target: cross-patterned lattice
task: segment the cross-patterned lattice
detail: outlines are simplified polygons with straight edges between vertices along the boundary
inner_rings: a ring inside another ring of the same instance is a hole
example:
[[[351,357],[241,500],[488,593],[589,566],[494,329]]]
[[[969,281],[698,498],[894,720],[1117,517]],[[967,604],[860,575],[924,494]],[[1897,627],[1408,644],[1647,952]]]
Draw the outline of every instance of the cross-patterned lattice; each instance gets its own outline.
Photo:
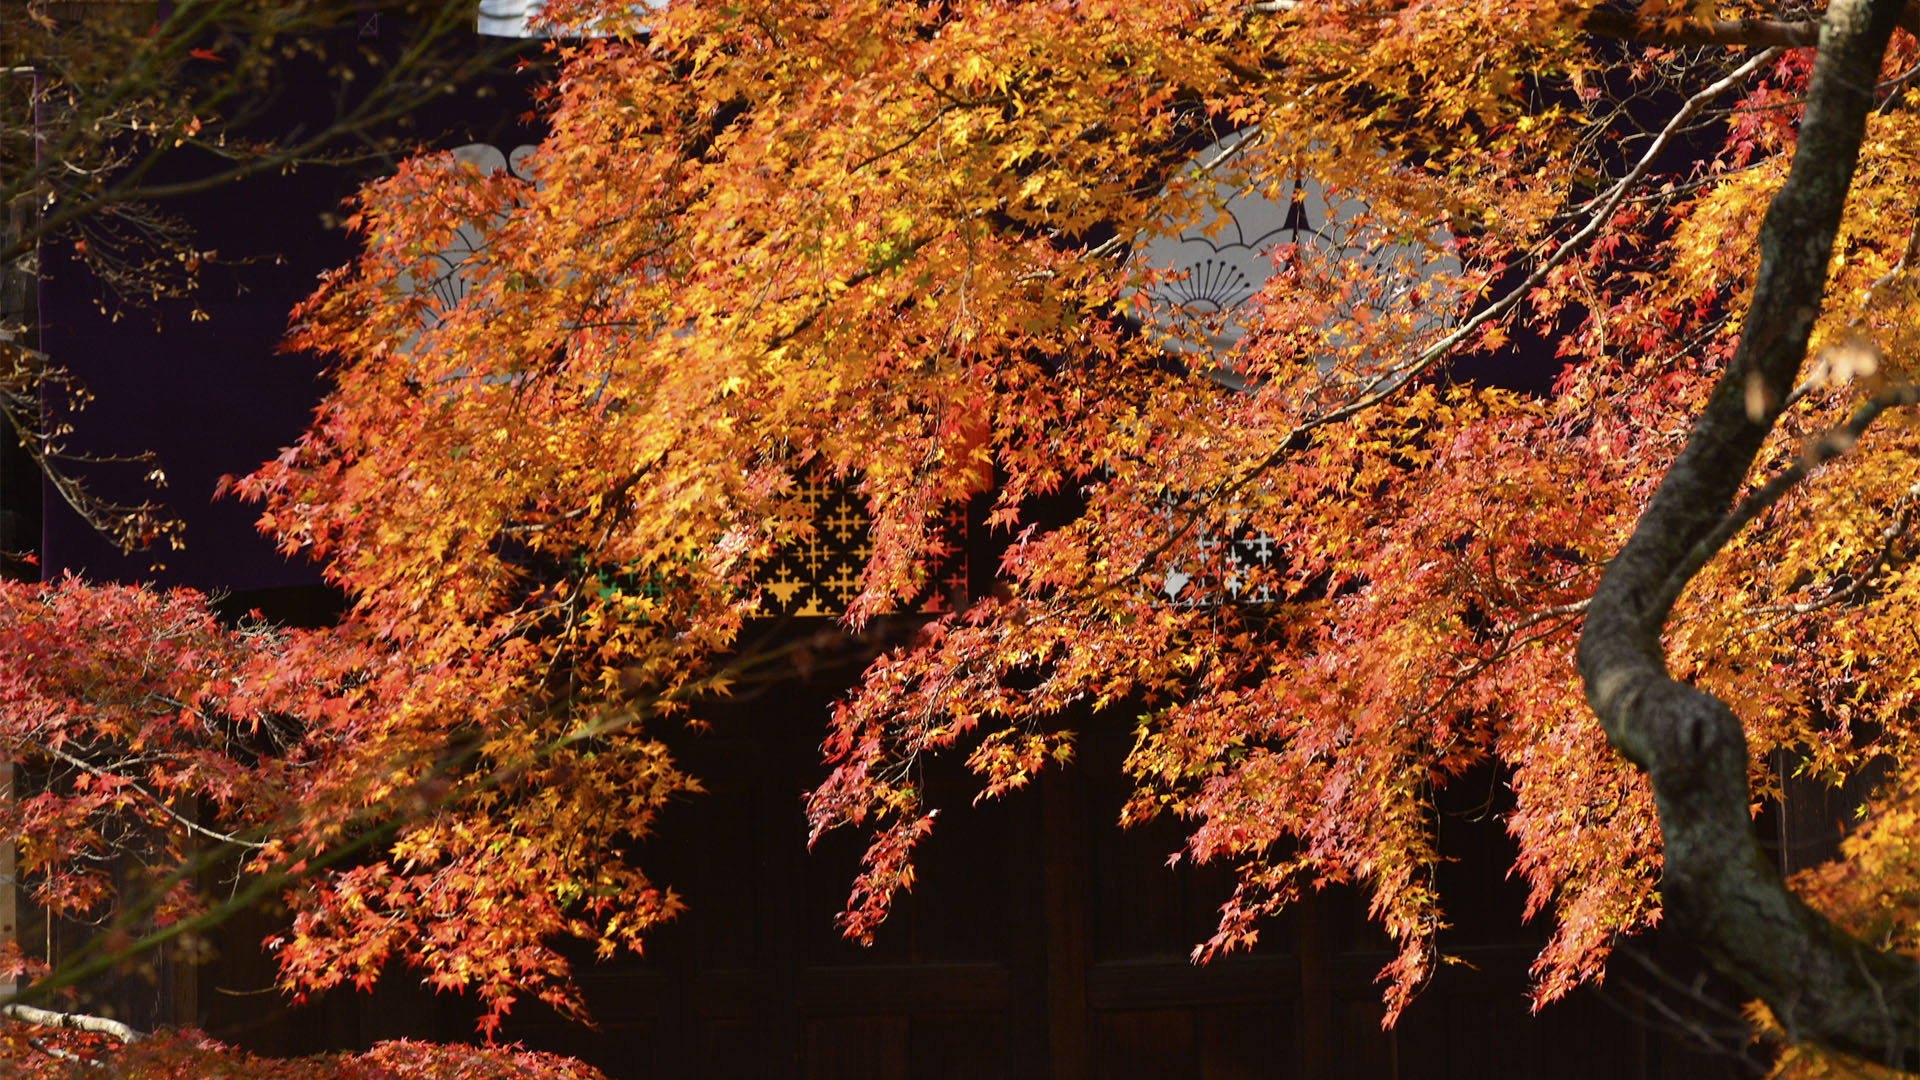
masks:
[[[813,535],[778,549],[761,570],[761,614],[769,616],[835,616],[843,613],[859,591],[860,575],[872,553],[870,538],[871,520],[861,496],[850,484],[815,478],[802,482],[798,493],[813,511]],[[966,594],[967,581],[965,508],[950,507],[940,525],[948,552],[931,566],[921,595],[905,609],[928,613],[947,611],[955,598]]]
[[[1272,569],[1281,555],[1278,544],[1271,536],[1241,529],[1226,537],[1203,533],[1191,542],[1193,555],[1166,574],[1163,590],[1169,600],[1181,607],[1201,607],[1224,603],[1273,603],[1283,598],[1273,587],[1271,574],[1261,572]]]

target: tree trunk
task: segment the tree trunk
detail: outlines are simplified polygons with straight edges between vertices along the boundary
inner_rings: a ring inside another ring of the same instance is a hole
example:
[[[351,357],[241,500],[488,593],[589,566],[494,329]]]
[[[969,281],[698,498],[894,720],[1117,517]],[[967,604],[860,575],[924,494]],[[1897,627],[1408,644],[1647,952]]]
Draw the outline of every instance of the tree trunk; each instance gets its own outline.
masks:
[[[1647,771],[1655,793],[1664,841],[1664,901],[1669,918],[1741,987],[1765,1001],[1791,1037],[1907,1068],[1920,1067],[1920,1014],[1913,989],[1920,984],[1920,967],[1909,957],[1880,952],[1850,938],[1795,897],[1760,851],[1751,823],[1746,744],[1741,722],[1721,700],[1668,676],[1661,641],[1663,622],[1688,579],[1739,527],[1733,502],[1803,363],[1884,51],[1904,0],[1834,0],[1825,17],[1793,165],[1760,230],[1761,260],[1753,298],[1733,360],[1626,545],[1611,563],[1591,603],[1579,648],[1579,666],[1589,700],[1613,745]]]

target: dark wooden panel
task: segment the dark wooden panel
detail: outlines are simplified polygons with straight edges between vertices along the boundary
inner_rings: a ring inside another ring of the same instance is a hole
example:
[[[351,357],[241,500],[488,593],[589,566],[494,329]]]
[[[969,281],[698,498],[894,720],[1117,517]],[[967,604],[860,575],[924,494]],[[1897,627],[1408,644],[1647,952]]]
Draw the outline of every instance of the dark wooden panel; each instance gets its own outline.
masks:
[[[909,1070],[909,1020],[899,1016],[856,1016],[813,1019],[805,1023],[805,1067],[802,1074],[809,1080],[908,1080],[911,1074]]]
[[[1383,1032],[1380,1023],[1382,1008],[1375,993],[1366,997],[1347,997],[1335,1004],[1336,1036],[1331,1042],[1331,1076],[1356,1080],[1392,1080],[1397,1074],[1396,1049],[1391,1032]]]
[[[978,784],[945,779],[927,784],[929,804],[943,813],[933,829],[914,849],[916,888],[896,896],[887,920],[879,927],[870,946],[857,945],[841,936],[836,919],[844,910],[869,835],[847,829],[828,833],[815,844],[802,865],[805,910],[801,944],[805,963],[810,967],[841,966],[861,969],[875,964],[1003,962],[1009,959],[1014,922],[1039,917],[1031,908],[1017,909],[1010,904],[1018,875],[1032,873],[1032,868],[1012,865],[1007,857],[1008,838],[1031,808],[1004,800],[969,806]],[[802,848],[805,836],[796,836],[792,844]]]
[[[1052,1080],[1082,1080],[1089,1075],[1089,1000],[1087,979],[1090,950],[1087,911],[1089,879],[1083,769],[1069,768],[1045,775],[1041,780],[1044,865],[1042,869],[1042,925],[1036,929],[1044,939],[1045,966],[1042,970],[1048,1066]]]
[[[1291,1009],[1283,1006],[1262,1007],[1227,1007],[1199,1010],[1200,1080],[1279,1080],[1299,1075],[1293,1067],[1294,1022]]]
[[[1459,1076],[1464,1074],[1458,1064],[1475,1061],[1482,1076],[1521,1076],[1530,1074],[1532,1043],[1527,1037],[1530,1020],[1525,999],[1510,993],[1494,1001],[1482,996],[1450,996],[1433,1001],[1435,1008],[1424,1010],[1440,1017],[1441,1040],[1437,1050],[1455,1065],[1446,1075]],[[1410,1070],[1403,1070],[1403,1075],[1418,1075]]]
[[[762,1052],[759,1025],[749,1020],[716,1020],[703,1023],[700,1031],[701,1063],[691,1074],[712,1077],[747,1077],[755,1075]]]
[[[1084,913],[1094,961],[1186,960],[1194,945],[1212,936],[1218,925],[1220,905],[1233,894],[1232,870],[1225,865],[1196,866],[1185,860],[1169,866],[1169,857],[1182,849],[1187,835],[1183,823],[1169,816],[1127,830],[1117,827],[1117,814],[1129,791],[1120,763],[1125,747],[1112,732],[1100,732],[1082,740],[1086,790],[1081,809],[1087,853],[1088,892]],[[1284,952],[1289,940],[1286,917],[1262,925],[1258,953]]]
[[[1102,1080],[1197,1080],[1199,1054],[1196,1049],[1192,1009],[1163,1009],[1147,1011],[1104,1012],[1097,1015],[1094,1024],[1095,1076]]]
[[[875,966],[864,968],[817,968],[805,970],[799,977],[801,1011],[811,1015],[835,1013],[888,1012],[915,1013],[1006,1010],[1010,985],[1006,968],[997,964],[923,964]]]
[[[912,1080],[983,1080],[1011,1075],[1014,1071],[1010,1053],[1008,1014],[1004,1010],[996,1012],[914,1017],[910,1025],[910,1060]]]
[[[1297,996],[1298,966],[1293,956],[1233,956],[1200,967],[1184,960],[1166,961],[1149,960],[1100,963],[1088,967],[1086,999],[1093,1008],[1106,1010],[1279,1001]]]

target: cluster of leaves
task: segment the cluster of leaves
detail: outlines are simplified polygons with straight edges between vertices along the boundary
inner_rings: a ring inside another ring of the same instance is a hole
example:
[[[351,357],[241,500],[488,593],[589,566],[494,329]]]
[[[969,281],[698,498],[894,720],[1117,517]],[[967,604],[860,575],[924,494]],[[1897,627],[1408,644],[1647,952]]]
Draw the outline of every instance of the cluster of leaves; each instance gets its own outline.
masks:
[[[1435,790],[1470,767],[1496,760],[1511,778],[1519,868],[1557,929],[1536,970],[1543,1000],[1597,974],[1612,939],[1658,919],[1659,837],[1651,797],[1588,719],[1569,658],[1582,601],[1678,445],[1724,354],[1754,260],[1749,235],[1793,145],[1792,99],[1808,68],[1795,53],[1745,58],[1594,41],[1562,5],[1280,5],[1268,13],[1126,6],[852,3],[672,8],[646,34],[567,46],[533,186],[424,158],[366,193],[357,219],[368,251],[301,310],[295,342],[338,356],[339,389],[297,450],[246,482],[289,545],[321,552],[376,626],[450,652],[511,641],[586,696],[680,692],[752,610],[754,563],[806,526],[788,493],[804,468],[856,475],[876,521],[855,626],[916,590],[938,512],[996,478],[989,523],[1012,534],[998,590],[877,663],[828,729],[829,779],[808,800],[816,831],[844,823],[879,825],[845,927],[864,938],[911,875],[910,848],[932,823],[917,776],[925,754],[964,751],[991,796],[1072,751],[1065,716],[1145,712],[1129,768],[1140,786],[1125,821],[1170,811],[1194,822],[1187,857],[1233,861],[1242,880],[1203,956],[1252,941],[1259,919],[1305,887],[1358,882],[1403,950],[1386,970],[1390,1018],[1430,974],[1445,912],[1432,886]],[[1831,778],[1906,748],[1901,667],[1874,624],[1848,652],[1829,644],[1848,619],[1905,620],[1879,549],[1904,543],[1902,430],[1788,502],[1694,594],[1675,640],[1676,665],[1752,704],[1754,776],[1777,747]],[[1381,252],[1449,228],[1468,271],[1396,290],[1391,258],[1344,266],[1293,259],[1250,307],[1246,345],[1223,360],[1247,392],[1174,367],[1128,312],[1151,275],[1127,255],[1150,235],[1208,217],[1212,183],[1285,193],[1303,175],[1364,204],[1351,241]],[[1434,384],[1440,357],[1502,344],[1517,321],[1560,327],[1566,370],[1550,404]],[[1831,320],[1887,365],[1905,350],[1896,273]],[[563,555],[679,583],[663,595],[530,580],[526,561]],[[408,289],[463,221],[487,225],[457,306]],[[1901,199],[1907,101],[1893,92],[1877,124],[1861,189]],[[1768,459],[1781,464],[1850,406],[1841,364],[1803,398]],[[1864,206],[1848,220],[1855,289],[1887,275],[1908,235]],[[1224,132],[1258,126],[1206,183],[1168,182],[1183,156]],[[1206,537],[1266,536],[1278,557],[1260,569],[1206,566]],[[1247,606],[1168,587],[1232,576],[1280,602]],[[1071,521],[1041,529],[1031,500],[1063,490],[1075,500]],[[1843,573],[1894,606],[1797,602],[1843,590]],[[1705,11],[1642,4],[1645,27],[1695,26]],[[1422,305],[1452,305],[1454,328],[1434,341]],[[1856,669],[1867,654],[1885,673],[1869,687]],[[593,18],[594,4],[568,4],[556,19]]]
[[[518,992],[531,987],[560,1008],[572,1007],[552,939],[572,935],[611,951],[674,912],[678,903],[627,863],[622,850],[671,794],[690,786],[625,714],[596,723],[573,713],[547,724],[504,689],[511,671],[477,672],[474,658],[423,659],[399,643],[375,641],[356,626],[301,633],[221,626],[198,594],[85,585],[72,578],[43,586],[0,584],[7,626],[0,690],[0,751],[16,765],[16,795],[0,809],[33,901],[52,917],[97,921],[102,936],[54,970],[7,942],[4,965],[14,974],[37,974],[40,995],[101,970],[130,951],[171,945],[269,894],[282,893],[294,912],[291,928],[274,941],[289,991],[371,984],[391,957],[404,954],[438,988],[481,988],[490,1031]],[[246,887],[201,892],[234,873]],[[479,685],[494,677],[504,686],[492,695]]]
[[[973,758],[992,792],[1019,784],[1067,743],[1047,722],[1072,701],[1146,701],[1160,711],[1134,763],[1147,789],[1186,787],[1210,744],[1243,745],[1245,769],[1203,797],[1167,795],[1180,811],[1222,819],[1196,835],[1196,857],[1246,857],[1249,885],[1217,944],[1242,940],[1296,872],[1372,881],[1384,919],[1410,950],[1396,966],[1396,1005],[1420,980],[1440,909],[1422,882],[1433,857],[1423,807],[1432,783],[1484,755],[1499,726],[1462,717],[1516,711],[1491,685],[1534,602],[1568,603],[1608,537],[1587,524],[1604,503],[1572,500],[1523,434],[1554,421],[1509,396],[1424,393],[1363,414],[1430,365],[1412,315],[1352,302],[1382,287],[1309,262],[1273,286],[1259,343],[1232,361],[1252,395],[1168,367],[1123,311],[1142,279],[1125,252],[1162,223],[1208,215],[1209,184],[1161,190],[1174,165],[1199,142],[1256,122],[1262,131],[1218,176],[1275,190],[1302,173],[1367,196],[1360,236],[1429,236],[1439,214],[1478,249],[1522,250],[1547,223],[1573,173],[1580,118],[1564,106],[1535,107],[1517,76],[1578,52],[1575,27],[1546,6],[1521,16],[1527,32],[1468,49],[1466,26],[1436,8],[1412,6],[1380,28],[1337,9],[1273,19],[1118,5],[934,7],[873,3],[669,10],[648,36],[571,46],[530,184],[421,159],[362,198],[367,254],[304,307],[295,343],[338,355],[338,389],[299,448],[245,482],[289,545],[320,552],[378,632],[455,653],[484,640],[526,647],[571,687],[672,695],[731,639],[753,603],[752,566],[806,524],[790,494],[801,469],[857,474],[874,517],[872,558],[847,619],[856,626],[919,589],[938,514],[997,474],[992,524],[1022,528],[1030,498],[1072,484],[1086,507],[1077,522],[1017,543],[1002,567],[1010,598],[976,605],[876,669],[829,735],[836,773],[810,804],[817,826],[888,816],[847,928],[864,936],[905,874],[910,841],[928,822],[914,778],[918,754],[980,732]],[[1238,528],[1274,536],[1285,558],[1270,584],[1299,602],[1255,613],[1213,604],[1174,610],[1157,586],[1188,557],[1183,537]],[[684,583],[661,596],[531,578],[526,563],[561,555]],[[459,304],[410,290],[463,222],[486,226]],[[1486,476],[1489,453],[1517,461],[1503,495],[1435,499],[1437,478],[1462,486]],[[1470,664],[1485,677],[1406,722],[1406,694],[1444,683]],[[1476,283],[1461,276],[1412,297],[1454,303]],[[1264,827],[1227,826],[1230,806],[1267,806]],[[1304,655],[1322,676],[1303,682],[1289,657]],[[1315,836],[1311,852],[1282,853],[1289,836]],[[1284,743],[1296,769],[1255,746]],[[1453,590],[1490,573],[1477,600]],[[1520,599],[1510,573],[1544,589]]]
[[[514,1048],[441,1045],[407,1041],[382,1042],[361,1054],[338,1054],[298,1060],[263,1059],[193,1032],[169,1032],[124,1045],[112,1036],[7,1022],[0,1029],[0,1060],[9,1075],[26,1080],[74,1080],[78,1078],[139,1077],[149,1080],[220,1080],[270,1075],[287,1080],[601,1080],[601,1073],[572,1059]]]

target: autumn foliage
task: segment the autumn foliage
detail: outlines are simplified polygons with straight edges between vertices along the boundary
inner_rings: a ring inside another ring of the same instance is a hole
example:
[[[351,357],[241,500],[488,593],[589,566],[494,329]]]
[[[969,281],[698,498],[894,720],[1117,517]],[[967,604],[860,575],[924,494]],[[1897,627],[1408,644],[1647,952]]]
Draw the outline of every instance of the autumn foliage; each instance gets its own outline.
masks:
[[[13,1025],[0,1033],[0,1056],[19,1080],[75,1080],[80,1077],[131,1076],[159,1080],[242,1080],[270,1075],[283,1080],[603,1080],[598,1070],[557,1055],[503,1048],[429,1044],[410,1041],[383,1042],[362,1054],[336,1054],[293,1061],[260,1058],[193,1033],[168,1033],[126,1045],[111,1036],[64,1031],[44,1032]]]
[[[1543,1003],[1600,974],[1612,943],[1661,919],[1662,838],[1650,789],[1595,725],[1572,661],[1584,607],[1733,355],[1760,254],[1752,237],[1789,167],[1813,50],[1745,48],[1724,20],[1773,8],[1648,0],[1603,20],[1566,1],[1225,4],[840,1],[679,5],[642,17],[621,4],[555,1],[549,16],[608,34],[563,40],[531,183],[427,154],[363,192],[353,217],[366,248],[295,313],[291,345],[330,357],[335,387],[301,442],[236,485],[288,550],[318,557],[355,605],[336,631],[220,628],[197,598],[62,583],[10,589],[0,682],[5,750],[47,778],[8,810],[41,903],[78,911],[113,902],[82,856],[116,842],[153,867],[159,924],[209,910],[178,867],[227,836],[297,914],[276,946],[290,991],[368,982],[393,959],[483,998],[490,1026],[519,994],[573,1002],[557,938],[631,949],[679,903],[626,855],[666,798],[696,789],[656,737],[727,687],[730,654],[761,604],[755,570],[814,526],[798,485],[821,474],[856,484],[872,513],[871,554],[845,622],[856,628],[919,595],[942,548],[941,515],[978,497],[1003,550],[994,586],[877,660],[826,721],[824,777],[805,805],[815,830],[865,828],[873,838],[843,920],[849,936],[869,936],[911,874],[912,844],[934,825],[920,776],[932,755],[961,757],[994,797],[1071,758],[1077,724],[1131,729],[1129,823],[1172,814],[1188,828],[1182,858],[1233,865],[1239,882],[1201,959],[1251,943],[1267,913],[1328,882],[1356,885],[1400,950],[1383,973],[1390,1021],[1446,953],[1447,899],[1433,891],[1435,793],[1469,770],[1498,767],[1530,911],[1553,926],[1533,971]],[[1831,445],[1863,397],[1904,388],[1915,349],[1920,122],[1912,36],[1889,46],[1801,386],[1785,401],[1752,480],[1817,464],[1698,573],[1667,626],[1669,670],[1727,701],[1745,721],[1754,807],[1780,792],[1779,761],[1819,781],[1886,775],[1841,861],[1803,876],[1807,899],[1875,944],[1920,948],[1915,688],[1920,686],[1920,575],[1912,567],[1920,430],[1904,413]],[[1338,236],[1280,250],[1231,354],[1198,360],[1152,300],[1166,276],[1132,257],[1151,237],[1217,218],[1220,185],[1286,198],[1303,177],[1365,206]],[[1458,359],[1557,370],[1551,394],[1525,395],[1449,378]],[[460,225],[485,231],[459,299],[425,288]],[[1201,181],[1180,172],[1196,149],[1253,128]],[[1421,276],[1400,252],[1439,245],[1455,269]],[[1253,536],[1273,557],[1229,565],[1221,539]]]

